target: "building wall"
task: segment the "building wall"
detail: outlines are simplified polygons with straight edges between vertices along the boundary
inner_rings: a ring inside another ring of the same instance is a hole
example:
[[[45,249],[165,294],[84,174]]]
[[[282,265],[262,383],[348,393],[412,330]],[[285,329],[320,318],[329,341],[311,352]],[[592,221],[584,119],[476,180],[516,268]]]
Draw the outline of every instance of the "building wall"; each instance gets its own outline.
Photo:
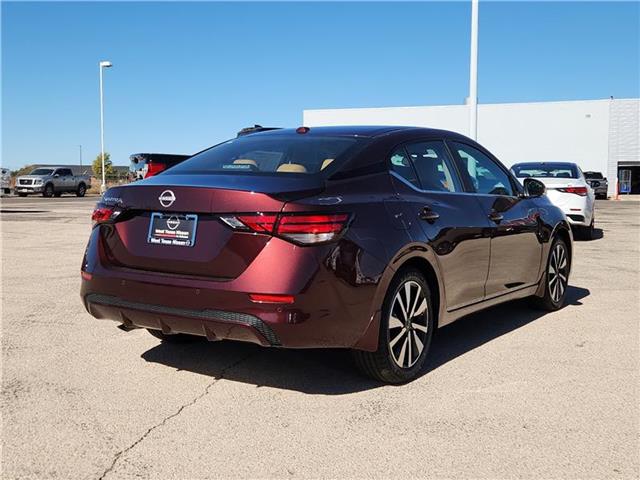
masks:
[[[492,152],[508,166],[521,161],[568,161],[577,163],[584,170],[595,170],[609,176],[611,189],[615,188],[615,167],[610,167],[610,136],[611,124],[623,124],[624,133],[615,138],[625,137],[616,141],[615,151],[625,151],[627,156],[639,156],[637,140],[637,112],[640,99],[620,100],[600,100],[499,104],[483,104],[478,106],[478,141]],[[469,135],[469,120],[467,105],[371,108],[314,110],[304,110],[303,124],[310,127],[329,125],[401,125],[437,128],[455,131],[465,135]],[[635,105],[636,121],[620,120],[620,114],[626,118],[633,115]],[[631,144],[630,136],[636,137],[636,144]],[[616,118],[610,118],[611,111]]]

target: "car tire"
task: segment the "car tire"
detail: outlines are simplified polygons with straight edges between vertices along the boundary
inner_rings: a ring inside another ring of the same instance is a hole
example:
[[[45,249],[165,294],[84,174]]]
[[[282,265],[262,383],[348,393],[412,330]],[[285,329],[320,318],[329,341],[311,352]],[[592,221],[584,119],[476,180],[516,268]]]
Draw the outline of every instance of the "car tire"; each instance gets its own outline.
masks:
[[[54,195],[54,197],[58,198],[61,197],[62,193],[63,192],[55,192]]]
[[[544,275],[544,295],[541,297],[533,297],[534,305],[542,310],[551,311],[555,311],[561,309],[565,303],[568,286],[568,280],[571,268],[571,260],[567,245],[562,238],[556,237],[552,242],[547,260],[547,264]]]
[[[27,197],[27,194],[25,193],[18,193],[18,196],[21,197]]]
[[[578,232],[581,239],[586,241],[593,240],[594,238],[594,234],[595,222],[593,216],[590,225],[586,227],[579,227],[579,228]]]
[[[190,343],[201,340],[202,337],[192,335],[184,334],[164,334],[161,330],[147,329],[148,332],[153,336],[163,341],[163,342],[175,344],[182,343]]]
[[[84,197],[86,193],[86,187],[84,183],[80,183],[77,189],[76,194],[77,197]]]
[[[360,371],[371,378],[390,384],[401,384],[415,379],[421,372],[428,354],[435,325],[432,308],[433,300],[428,284],[418,269],[408,269],[401,272],[392,280],[384,300],[381,315],[378,348],[376,352],[353,351],[355,362]]]
[[[44,188],[43,193],[43,197],[49,198],[53,196],[54,192],[54,188],[52,184],[47,184]]]

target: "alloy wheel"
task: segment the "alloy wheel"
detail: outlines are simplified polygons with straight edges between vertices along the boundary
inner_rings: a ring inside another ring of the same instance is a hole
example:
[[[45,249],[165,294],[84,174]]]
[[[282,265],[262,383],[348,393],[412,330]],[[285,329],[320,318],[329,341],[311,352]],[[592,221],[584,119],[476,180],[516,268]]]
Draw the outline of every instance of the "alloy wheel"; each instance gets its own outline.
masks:
[[[566,290],[568,279],[568,265],[566,249],[562,243],[557,243],[553,249],[549,263],[548,272],[548,286],[551,299],[556,303],[560,302]]]
[[[395,295],[390,312],[388,327],[389,350],[395,363],[402,368],[410,368],[417,362],[424,349],[428,330],[428,309],[427,298],[423,289],[416,281],[411,280],[404,283]]]

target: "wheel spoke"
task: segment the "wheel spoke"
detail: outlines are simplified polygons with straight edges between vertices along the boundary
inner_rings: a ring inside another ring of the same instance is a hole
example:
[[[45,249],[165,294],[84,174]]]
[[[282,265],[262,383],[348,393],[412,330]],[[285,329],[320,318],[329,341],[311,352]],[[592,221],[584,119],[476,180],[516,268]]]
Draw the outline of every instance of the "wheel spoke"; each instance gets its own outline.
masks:
[[[406,337],[401,349],[398,359],[398,362],[399,366],[404,367],[404,362],[406,351],[408,337]]]
[[[421,353],[424,347],[424,346],[418,335],[415,331],[412,332],[414,340],[416,344],[417,350],[417,355],[419,356]]]
[[[402,315],[404,320],[408,319],[407,313],[400,291],[396,296],[396,300],[400,307]]]
[[[411,331],[410,330],[407,336],[408,354],[408,361],[407,366],[409,367],[413,364],[413,360],[412,349],[413,351],[412,344],[413,344],[412,339]]]
[[[410,318],[411,298],[411,283],[407,282],[404,287],[405,297],[404,301],[405,300],[404,304],[406,308],[405,307],[405,312],[407,316],[406,319]]]
[[[427,333],[428,330],[427,327],[417,323],[412,323],[413,328],[417,330],[419,330],[425,333]]]
[[[393,348],[398,341],[404,336],[407,331],[405,327],[403,325],[402,329],[394,339],[389,342],[389,347],[392,348]]]
[[[423,298],[422,302],[414,313],[413,317],[420,315],[422,315],[427,309],[427,303],[426,298]]]
[[[417,290],[409,316],[409,319],[413,318],[416,314],[416,308],[421,297],[421,289],[418,285],[418,290]]]
[[[389,329],[397,328],[402,327],[404,326],[403,322],[395,316],[391,315],[389,319]]]
[[[567,280],[566,276],[561,273],[558,274],[563,283],[566,283],[567,281]]]

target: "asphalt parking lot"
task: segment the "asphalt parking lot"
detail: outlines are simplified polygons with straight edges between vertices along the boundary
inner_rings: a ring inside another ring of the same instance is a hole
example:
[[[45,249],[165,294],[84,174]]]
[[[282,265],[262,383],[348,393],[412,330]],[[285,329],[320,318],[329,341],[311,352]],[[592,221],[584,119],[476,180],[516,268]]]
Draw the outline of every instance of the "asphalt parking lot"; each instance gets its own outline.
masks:
[[[285,351],[229,342],[164,345],[143,330],[124,333],[111,322],[94,320],[84,311],[79,298],[79,269],[95,198],[1,199],[0,223],[2,243],[2,342],[3,478],[392,478],[638,478],[640,474],[639,312],[640,308],[640,201],[598,201],[597,214],[598,240],[576,243],[568,307],[553,314],[530,310],[524,302],[509,303],[464,319],[439,331],[425,372],[418,380],[400,387],[381,386],[356,374],[348,354],[342,351]]]

